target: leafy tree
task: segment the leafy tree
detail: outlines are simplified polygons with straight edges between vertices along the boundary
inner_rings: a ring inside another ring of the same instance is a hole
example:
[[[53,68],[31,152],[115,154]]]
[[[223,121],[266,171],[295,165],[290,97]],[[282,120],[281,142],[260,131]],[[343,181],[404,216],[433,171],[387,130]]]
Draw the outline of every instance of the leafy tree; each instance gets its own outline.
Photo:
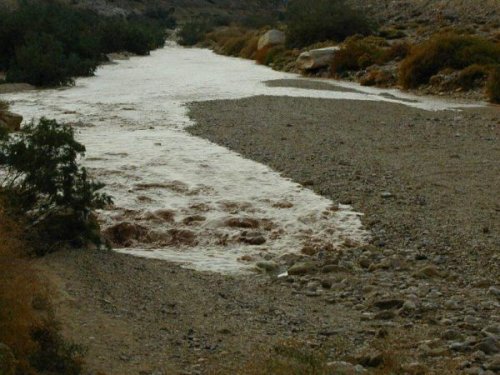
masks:
[[[329,40],[343,41],[346,37],[356,34],[368,34],[373,30],[373,25],[359,9],[354,10],[347,4],[345,0],[291,0],[286,11],[287,37],[287,42],[290,47],[303,47],[318,42]]]
[[[88,241],[99,242],[98,227],[91,214],[92,210],[103,207],[111,202],[111,197],[100,192],[104,185],[89,178],[86,169],[79,165],[78,160],[85,155],[85,147],[74,139],[74,133],[71,127],[59,124],[55,121],[42,118],[38,124],[32,123],[24,127],[19,134],[14,134],[0,143],[0,165],[6,172],[0,187],[13,197],[21,211],[26,213],[42,243],[48,243],[50,247],[40,250],[45,252],[58,245],[64,243],[80,246]]]

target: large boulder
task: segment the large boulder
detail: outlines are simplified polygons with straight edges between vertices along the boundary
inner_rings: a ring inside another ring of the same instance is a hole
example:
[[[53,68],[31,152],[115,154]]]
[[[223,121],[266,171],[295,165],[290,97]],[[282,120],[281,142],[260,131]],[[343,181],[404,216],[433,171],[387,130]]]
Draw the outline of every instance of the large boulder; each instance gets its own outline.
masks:
[[[285,43],[286,37],[284,32],[275,29],[271,29],[261,36],[258,42],[258,50],[264,49],[264,48],[283,44]]]
[[[313,70],[329,66],[335,54],[339,49],[339,47],[328,47],[326,48],[316,49],[304,52],[300,54],[297,60],[296,65],[298,69],[303,70]]]
[[[7,111],[0,111],[0,126],[4,127],[11,131],[18,131],[20,130],[20,126],[23,119],[24,118],[20,115]]]

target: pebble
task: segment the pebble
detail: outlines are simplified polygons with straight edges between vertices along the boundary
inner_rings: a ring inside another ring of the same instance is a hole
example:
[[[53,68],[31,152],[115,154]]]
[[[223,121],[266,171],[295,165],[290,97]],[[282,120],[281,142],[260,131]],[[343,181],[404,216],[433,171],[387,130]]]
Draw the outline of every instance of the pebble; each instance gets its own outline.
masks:
[[[311,273],[316,267],[316,265],[312,262],[299,262],[297,263],[296,263],[288,269],[288,274],[291,275],[304,275],[308,273]]]
[[[441,276],[441,273],[437,267],[433,265],[429,265],[420,269],[416,272],[414,274],[415,277],[423,279],[427,279]]]
[[[270,261],[261,261],[256,264],[257,268],[267,272],[274,272],[278,270],[279,266],[276,262]]]
[[[396,308],[400,308],[404,305],[404,301],[400,299],[382,299],[384,300],[379,300],[374,302],[374,306],[382,310],[387,310]]]

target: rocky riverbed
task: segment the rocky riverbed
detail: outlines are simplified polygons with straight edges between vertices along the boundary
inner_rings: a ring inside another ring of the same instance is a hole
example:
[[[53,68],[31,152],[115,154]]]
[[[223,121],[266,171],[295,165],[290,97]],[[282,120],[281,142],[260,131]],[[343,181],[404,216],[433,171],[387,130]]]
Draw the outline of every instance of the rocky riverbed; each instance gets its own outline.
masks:
[[[496,374],[499,370],[500,305],[499,258],[499,138],[498,107],[451,111],[425,111],[396,104],[360,101],[258,96],[244,99],[192,103],[189,116],[198,124],[189,131],[268,165],[338,203],[347,203],[366,214],[363,222],[374,234],[370,245],[345,244],[339,248],[306,247],[279,260],[289,276],[277,277],[273,263],[263,264],[261,274],[232,276],[189,270],[164,261],[132,257],[114,252],[76,251],[53,254],[40,263],[60,292],[56,308],[68,335],[88,348],[87,370],[91,375],[103,370],[106,374],[205,374],[262,373],[262,369],[249,371],[285,343],[293,342],[303,349],[321,354],[327,373],[381,373],[430,374]]]
[[[458,111],[425,111],[387,103],[260,96],[238,100],[192,103],[190,115],[198,123],[189,131],[266,164],[336,202],[351,204],[366,215],[363,221],[374,235],[369,246],[347,248],[332,252],[306,249],[301,270],[290,277],[290,288],[358,313],[351,322],[367,321],[367,325],[382,325],[389,332],[412,328],[422,335],[412,346],[412,361],[428,367],[422,373],[437,371],[437,364],[456,363],[458,373],[478,374],[498,372],[500,320],[499,308],[500,242],[499,232],[500,160],[498,107]],[[331,285],[324,282],[325,275],[330,275]],[[449,366],[445,373],[454,373]]]

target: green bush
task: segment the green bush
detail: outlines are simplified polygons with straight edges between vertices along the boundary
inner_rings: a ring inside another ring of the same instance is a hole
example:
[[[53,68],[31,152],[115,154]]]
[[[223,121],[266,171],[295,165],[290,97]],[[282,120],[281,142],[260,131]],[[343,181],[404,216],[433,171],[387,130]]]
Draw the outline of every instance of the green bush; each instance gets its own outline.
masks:
[[[34,85],[41,86],[53,86],[64,85],[73,83],[68,58],[64,54],[63,45],[52,36],[47,34],[42,34],[38,36],[33,35],[29,37],[25,43],[16,49],[15,56],[10,68],[7,72],[7,81],[16,82],[28,82]],[[71,64],[80,64],[80,59],[72,59]],[[90,74],[92,74],[96,66],[94,65],[88,68]]]
[[[407,57],[402,61],[399,71],[399,79],[402,86],[406,88],[415,88],[422,84],[426,84],[432,76],[444,69],[449,68],[457,70],[462,69],[474,64],[486,65],[493,64],[497,64],[500,60],[500,45],[496,43],[474,36],[460,35],[453,33],[435,35],[427,41],[413,47]]]
[[[55,2],[27,1],[20,2],[18,9],[8,11],[0,9],[0,70],[7,71],[7,82],[25,82],[40,86],[64,85],[72,82],[72,77],[91,75],[98,64],[106,59],[104,54],[111,52],[127,51],[142,55],[148,54],[150,50],[160,47],[164,42],[163,24],[158,20],[146,17],[127,20],[116,17],[104,17],[91,12]]]
[[[500,104],[500,65],[497,65],[492,69],[486,84],[486,92],[489,99],[492,103]]]
[[[345,0],[290,0],[286,14],[287,34],[287,44],[291,47],[303,47],[315,43],[329,40],[342,41],[347,37],[356,34],[369,34],[373,29],[373,25],[359,9],[354,10],[350,7]]]
[[[25,213],[41,241],[36,242],[47,244],[45,248],[40,248],[39,252],[43,253],[63,245],[81,246],[88,242],[100,242],[95,220],[91,214],[93,209],[101,208],[111,203],[111,197],[99,192],[103,184],[90,180],[85,169],[79,165],[78,159],[84,156],[85,147],[75,140],[73,130],[68,126],[58,124],[55,120],[41,119],[37,124],[33,123],[23,127],[20,133],[11,135],[0,143],[0,164],[8,172],[0,187],[5,192],[9,195],[20,211]]]

